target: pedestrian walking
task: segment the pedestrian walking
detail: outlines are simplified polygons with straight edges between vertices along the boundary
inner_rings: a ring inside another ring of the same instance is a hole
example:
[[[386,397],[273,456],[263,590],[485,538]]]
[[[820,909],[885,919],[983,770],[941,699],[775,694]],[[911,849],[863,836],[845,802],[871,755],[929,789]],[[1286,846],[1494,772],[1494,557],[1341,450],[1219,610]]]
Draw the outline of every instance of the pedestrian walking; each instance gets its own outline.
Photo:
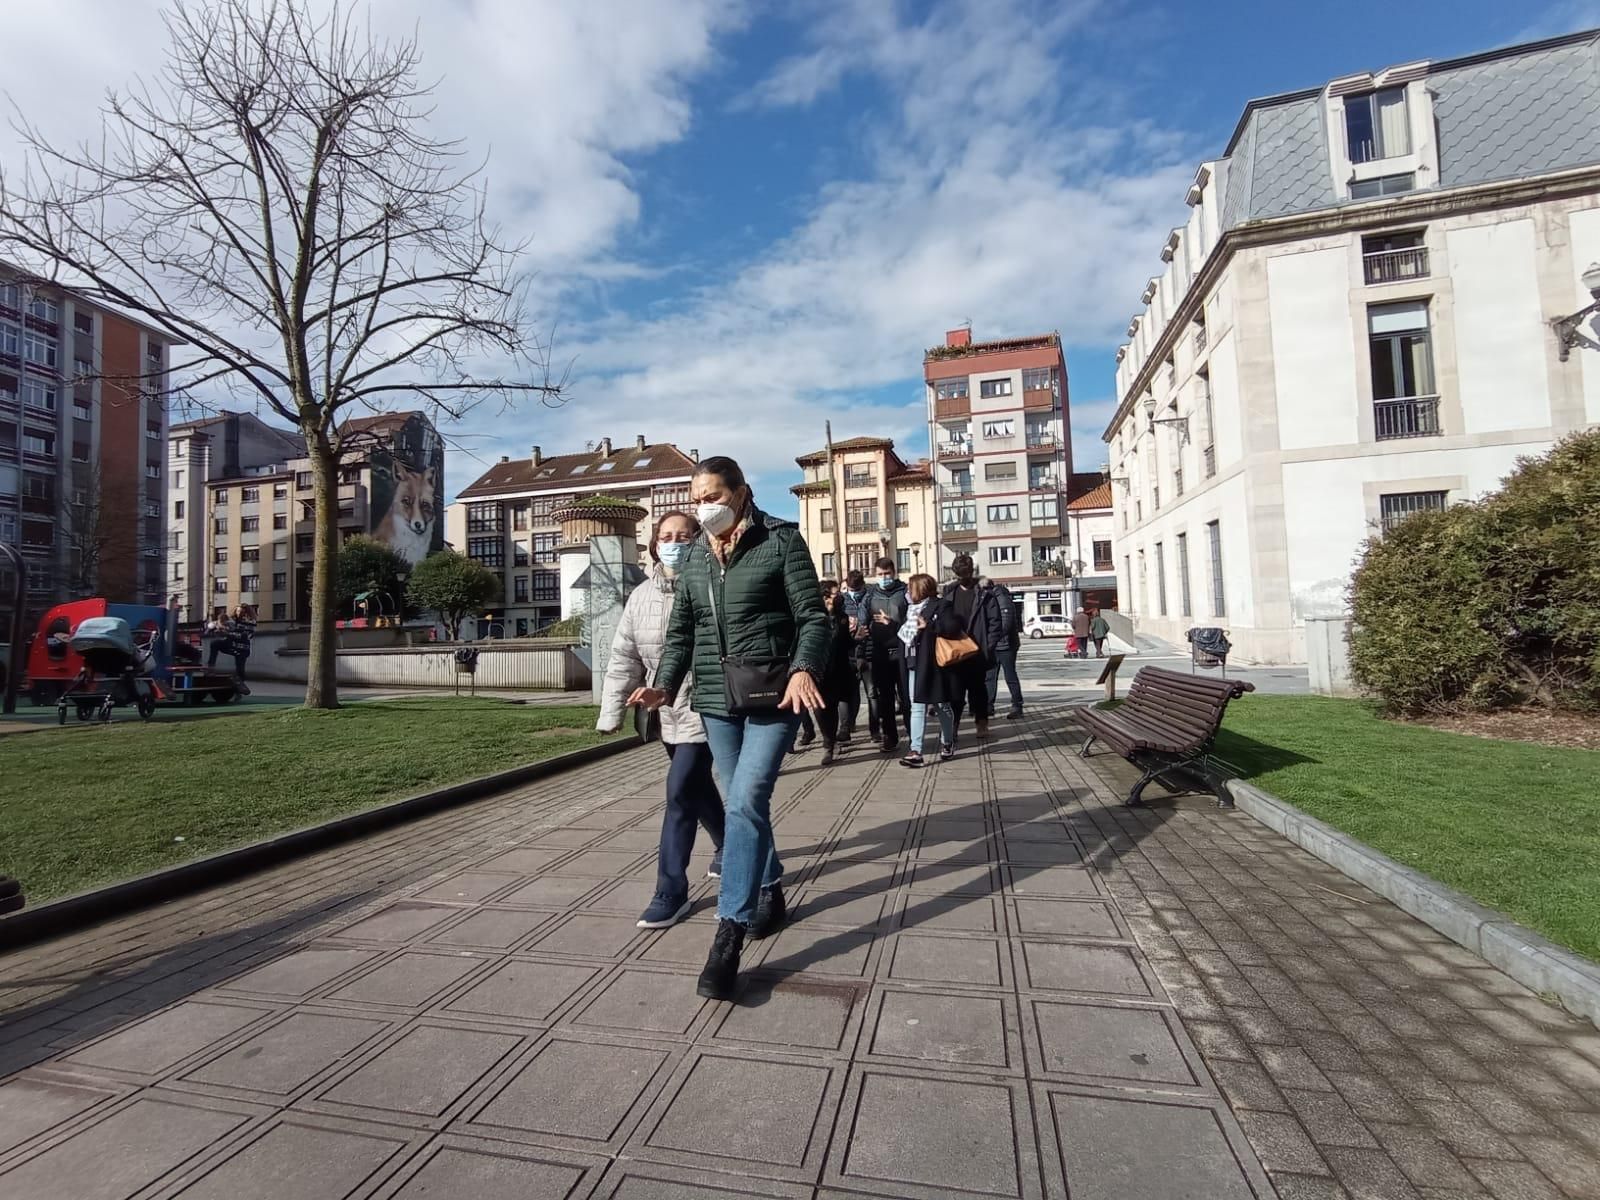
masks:
[[[1091,621],[1089,615],[1085,609],[1080,607],[1074,615],[1072,622],[1072,633],[1077,643],[1077,651],[1076,656],[1080,658],[1087,658],[1088,653],[1087,649],[1091,626]]]
[[[720,877],[724,824],[723,803],[712,772],[713,761],[701,720],[692,710],[692,683],[686,681],[675,702],[659,711],[660,736],[669,760],[654,896],[636,924],[641,928],[660,929],[676,924],[690,913],[688,867],[699,826],[704,828],[715,848],[708,877]],[[598,730],[605,734],[620,730],[630,695],[650,680],[659,666],[679,574],[700,528],[694,517],[682,512],[668,512],[658,520],[648,548],[652,564],[649,576],[631,592],[612,642],[611,653],[604,680]]]
[[[204,630],[212,636],[207,667],[214,669],[219,655],[225,653],[233,658],[235,666],[234,674],[236,691],[242,696],[250,695],[251,691],[246,680],[246,672],[256,626],[255,608],[248,605],[235,606],[231,613],[218,608]]]
[[[941,597],[950,603],[959,619],[962,632],[976,644],[979,653],[947,668],[946,688],[957,728],[966,708],[971,708],[977,735],[981,740],[988,737],[991,712],[988,700],[987,672],[1004,640],[1001,618],[993,597],[978,586],[975,565],[970,555],[960,554],[951,562],[955,580],[945,587]]]
[[[908,605],[906,585],[897,578],[893,560],[882,556],[875,564],[875,588],[868,594],[867,607],[869,618],[869,652],[878,730],[883,752],[891,755],[898,749],[900,724],[905,723],[909,737],[909,697],[905,692],[906,682],[904,646],[898,635],[905,622]]]
[[[848,696],[849,708],[846,725],[841,734],[841,743],[848,744],[854,736],[864,695],[868,713],[869,735],[875,743],[880,735],[872,691],[870,652],[870,615],[867,609],[864,574],[859,570],[851,570],[846,577],[843,593],[843,601],[854,641],[853,663],[856,677],[856,687]]]
[[[801,711],[819,709],[829,647],[829,628],[811,555],[797,527],[760,511],[738,463],[720,455],[698,463],[689,488],[702,529],[682,570],[654,685],[638,689],[629,700],[654,710],[677,695],[692,670],[696,683],[692,704],[702,721],[724,791],[725,840],[716,934],[697,986],[699,995],[724,1001],[734,996],[745,937],[765,937],[780,928],[787,913],[770,820],[770,802],[778,773]]]
[[[1094,645],[1096,658],[1104,658],[1104,642],[1110,631],[1110,627],[1100,610],[1096,609],[1093,614],[1090,622],[1089,635]]]
[[[841,742],[849,697],[853,691],[859,694],[859,682],[855,667],[855,643],[841,593],[837,586],[823,588],[823,605],[828,618],[829,646],[826,665],[821,684],[823,704],[816,717],[823,741],[822,766],[829,766],[835,761]]]
[[[996,649],[996,660],[990,664],[985,678],[990,712],[998,711],[997,701],[998,685],[1003,672],[1010,698],[1010,707],[1006,715],[1008,719],[1020,719],[1023,715],[1023,696],[1017,669],[1017,659],[1020,647],[1020,631],[1013,594],[1002,585],[986,578],[980,581],[980,587],[990,594],[1000,616],[1004,640],[1002,645]]]
[[[909,604],[907,619],[899,635],[906,649],[911,695],[911,726],[909,752],[899,760],[902,765],[912,769],[924,766],[923,749],[929,710],[936,712],[940,735],[940,759],[947,760],[955,754],[955,716],[948,699],[948,681],[952,678],[938,662],[937,644],[940,637],[956,639],[963,635],[963,626],[952,605],[940,597],[936,580],[931,575],[915,574],[908,581]]]

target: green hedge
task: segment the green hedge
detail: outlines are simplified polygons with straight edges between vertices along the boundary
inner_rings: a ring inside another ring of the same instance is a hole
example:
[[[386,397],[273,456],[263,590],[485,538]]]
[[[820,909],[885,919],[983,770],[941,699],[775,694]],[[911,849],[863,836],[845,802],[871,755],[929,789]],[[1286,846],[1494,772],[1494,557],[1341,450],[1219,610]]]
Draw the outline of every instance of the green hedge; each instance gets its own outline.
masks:
[[[1589,711],[1600,710],[1600,432],[1599,428],[1567,439],[1542,458],[1520,460],[1500,492],[1483,500],[1409,518],[1385,535],[1368,541],[1351,583],[1351,659],[1354,678],[1377,695],[1389,710],[1402,713],[1480,711],[1524,703]]]

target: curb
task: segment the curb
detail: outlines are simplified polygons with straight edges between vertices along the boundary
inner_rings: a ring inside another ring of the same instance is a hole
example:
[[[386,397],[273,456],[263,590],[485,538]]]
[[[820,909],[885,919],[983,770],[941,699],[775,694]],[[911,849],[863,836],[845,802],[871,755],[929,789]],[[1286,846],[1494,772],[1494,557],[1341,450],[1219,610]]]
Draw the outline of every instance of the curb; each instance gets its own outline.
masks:
[[[1569,1010],[1600,1026],[1600,966],[1552,942],[1527,927],[1416,870],[1398,862],[1246,781],[1234,780],[1227,783],[1239,809],[1441,933],[1536,993],[1555,996]]]
[[[111,917],[150,907],[365,835],[483,798],[500,790],[532,782],[626,752],[643,744],[635,735],[624,737],[384,804],[117,883],[68,896],[0,918],[0,952],[75,932]]]

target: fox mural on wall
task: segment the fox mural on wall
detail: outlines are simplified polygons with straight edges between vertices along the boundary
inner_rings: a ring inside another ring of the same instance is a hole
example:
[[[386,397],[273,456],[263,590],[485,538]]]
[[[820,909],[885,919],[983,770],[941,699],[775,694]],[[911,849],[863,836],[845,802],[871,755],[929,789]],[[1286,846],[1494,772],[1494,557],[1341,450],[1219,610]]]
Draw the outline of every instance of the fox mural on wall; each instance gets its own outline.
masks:
[[[371,452],[371,510],[374,516],[372,537],[388,545],[413,564],[443,548],[442,504],[444,444],[437,432],[423,415],[416,412],[396,431],[387,446]]]

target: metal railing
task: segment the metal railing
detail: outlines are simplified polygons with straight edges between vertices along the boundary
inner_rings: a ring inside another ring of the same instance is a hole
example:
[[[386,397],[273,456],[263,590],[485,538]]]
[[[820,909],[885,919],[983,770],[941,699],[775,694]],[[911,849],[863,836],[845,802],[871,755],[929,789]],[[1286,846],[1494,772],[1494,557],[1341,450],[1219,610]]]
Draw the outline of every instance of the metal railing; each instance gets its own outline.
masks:
[[[1059,439],[1052,433],[1030,433],[1027,437],[1027,448],[1032,449],[1054,449],[1060,445]]]
[[[1181,466],[1174,469],[1173,474],[1173,479],[1174,483],[1173,492],[1174,498],[1183,496],[1185,488],[1183,471]]]
[[[1202,456],[1205,478],[1212,478],[1216,473],[1217,467],[1215,445],[1209,445],[1203,449]]]
[[[1428,250],[1424,245],[1399,249],[1368,252],[1363,255],[1365,282],[1369,285],[1381,284],[1425,278],[1430,274]]]
[[[1207,328],[1203,325],[1197,328],[1193,338],[1193,349],[1196,354],[1203,352],[1207,344]]]
[[[1442,435],[1442,430],[1439,417],[1439,396],[1433,395],[1382,400],[1374,402],[1375,439],[1382,440]]]
[[[940,443],[937,450],[937,456],[942,459],[949,458],[959,458],[972,457],[972,444],[970,440],[961,440]]]
[[[843,477],[843,487],[848,488],[862,488],[876,486],[876,475],[872,473],[853,474],[846,471]]]

